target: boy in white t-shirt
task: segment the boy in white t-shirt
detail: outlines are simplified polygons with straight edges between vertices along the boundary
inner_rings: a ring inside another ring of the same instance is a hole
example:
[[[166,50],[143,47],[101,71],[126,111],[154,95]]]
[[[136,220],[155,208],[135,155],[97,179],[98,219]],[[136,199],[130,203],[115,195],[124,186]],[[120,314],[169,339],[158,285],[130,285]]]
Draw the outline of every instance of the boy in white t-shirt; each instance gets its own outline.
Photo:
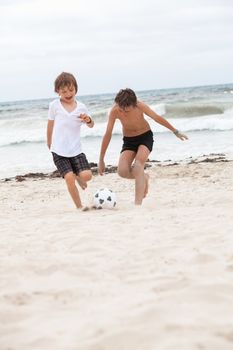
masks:
[[[68,190],[77,208],[81,208],[82,205],[78,189],[75,185],[76,179],[82,189],[87,188],[87,181],[91,180],[92,174],[89,164],[86,157],[81,148],[80,135],[80,130],[82,125],[85,124],[91,129],[94,125],[92,118],[88,115],[88,110],[84,104],[76,100],[75,96],[76,96],[78,89],[77,83],[75,77],[69,73],[63,72],[55,79],[55,91],[61,97],[50,103],[49,108],[47,130],[47,145],[52,153],[54,162],[59,172],[66,182]]]

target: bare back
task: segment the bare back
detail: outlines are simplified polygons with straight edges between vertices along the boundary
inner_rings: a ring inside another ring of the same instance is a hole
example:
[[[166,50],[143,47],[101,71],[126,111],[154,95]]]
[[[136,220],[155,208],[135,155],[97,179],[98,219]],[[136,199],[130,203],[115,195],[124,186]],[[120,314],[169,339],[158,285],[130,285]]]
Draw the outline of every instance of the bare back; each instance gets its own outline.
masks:
[[[140,107],[140,102],[138,101],[137,105],[134,107],[130,107],[124,110],[121,109],[117,104],[112,107],[111,113],[114,117],[114,118],[119,120],[121,122],[122,126],[123,135],[129,137],[131,137],[139,135],[144,133],[149,130],[150,130],[150,126],[148,122],[145,120],[144,115]]]

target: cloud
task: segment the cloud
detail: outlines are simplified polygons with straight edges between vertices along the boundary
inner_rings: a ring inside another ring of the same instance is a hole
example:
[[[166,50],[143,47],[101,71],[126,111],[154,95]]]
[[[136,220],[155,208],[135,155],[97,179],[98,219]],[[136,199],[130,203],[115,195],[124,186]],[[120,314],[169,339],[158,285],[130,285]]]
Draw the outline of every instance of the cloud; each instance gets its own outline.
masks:
[[[14,75],[14,89],[9,89],[4,98],[27,98],[49,96],[53,80],[60,71],[68,70],[79,76],[84,93],[115,91],[122,84],[127,83],[139,89],[187,85],[223,82],[229,78],[228,70],[233,60],[232,29],[233,5],[227,0],[185,0],[170,1],[144,0],[143,3],[130,0],[119,0],[115,2],[104,0],[68,0],[64,1],[44,0],[26,1],[26,0],[1,1],[0,8],[2,16],[0,26],[0,58],[1,62],[0,73],[6,87],[10,87],[11,75]],[[218,69],[222,70],[222,82],[214,78]],[[25,83],[24,90],[20,90],[22,79]],[[196,72],[197,68],[201,74],[198,79]],[[226,68],[222,67],[220,59],[224,62]]]

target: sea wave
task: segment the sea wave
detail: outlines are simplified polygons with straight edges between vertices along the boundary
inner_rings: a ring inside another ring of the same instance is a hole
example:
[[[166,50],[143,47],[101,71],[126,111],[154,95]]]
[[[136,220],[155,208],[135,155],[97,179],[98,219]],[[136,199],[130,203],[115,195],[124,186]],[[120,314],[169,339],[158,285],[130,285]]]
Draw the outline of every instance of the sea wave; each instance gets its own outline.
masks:
[[[226,131],[233,130],[233,109],[229,109],[222,114],[189,118],[171,118],[173,119],[166,118],[172,125],[183,132],[218,131]],[[36,143],[45,142],[45,123],[40,122],[39,124],[29,128],[27,124],[21,125],[21,129],[17,128],[9,129],[8,127],[2,135],[0,141],[0,147],[12,145],[16,146],[28,143]],[[81,138],[88,138],[103,137],[106,129],[107,121],[103,122],[96,122],[94,128],[88,128],[83,125],[81,132]],[[151,118],[147,117],[146,118],[153,132],[158,133],[165,133],[170,131],[168,129],[155,122]],[[122,128],[120,122],[117,120],[114,126],[113,135],[122,135]]]
[[[24,145],[45,143],[45,139],[40,139],[42,140],[24,140],[13,142],[6,144],[0,145],[0,147],[16,146],[22,146]]]
[[[155,111],[158,115],[163,115],[167,118],[178,119],[208,116],[215,115],[219,115],[223,114],[230,109],[233,108],[233,102],[225,101],[227,102],[204,102],[200,103],[200,101],[181,101],[183,102],[169,103],[162,103],[150,104],[151,109]],[[24,123],[29,127],[34,125],[41,121],[41,122],[45,123],[47,119],[48,111],[44,108],[36,108],[27,110],[25,109],[17,109],[17,108],[11,111],[4,110],[0,110],[0,127],[5,126],[9,123],[13,127],[22,127]],[[90,114],[95,121],[96,122],[103,122],[107,120],[110,110],[110,106],[99,106],[98,109],[94,109],[89,111]]]
[[[0,118],[1,118],[5,116],[11,118],[19,114],[17,113],[28,114],[35,112],[39,113],[39,112],[48,110],[49,102],[50,100],[32,100],[28,101],[19,101],[8,103],[0,103]]]
[[[229,108],[229,104],[225,105],[215,104],[204,103],[206,104],[185,102],[182,103],[168,104],[165,106],[166,114],[169,118],[176,117],[174,118],[193,117],[204,116],[211,115],[222,114]]]

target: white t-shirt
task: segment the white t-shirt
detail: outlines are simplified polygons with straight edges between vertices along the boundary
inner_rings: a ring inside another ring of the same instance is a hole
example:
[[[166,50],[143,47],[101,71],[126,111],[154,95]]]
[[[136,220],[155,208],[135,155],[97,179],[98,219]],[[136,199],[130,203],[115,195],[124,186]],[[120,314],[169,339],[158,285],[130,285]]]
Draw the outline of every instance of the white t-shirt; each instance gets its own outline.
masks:
[[[50,149],[53,153],[54,152],[59,155],[66,157],[72,157],[82,153],[80,137],[80,129],[83,122],[79,118],[80,114],[85,113],[89,115],[88,111],[86,107],[83,103],[76,101],[77,105],[75,109],[71,112],[68,112],[63,106],[59,98],[50,103],[49,107],[48,118],[50,120],[54,120],[54,125],[52,135],[52,141]]]

